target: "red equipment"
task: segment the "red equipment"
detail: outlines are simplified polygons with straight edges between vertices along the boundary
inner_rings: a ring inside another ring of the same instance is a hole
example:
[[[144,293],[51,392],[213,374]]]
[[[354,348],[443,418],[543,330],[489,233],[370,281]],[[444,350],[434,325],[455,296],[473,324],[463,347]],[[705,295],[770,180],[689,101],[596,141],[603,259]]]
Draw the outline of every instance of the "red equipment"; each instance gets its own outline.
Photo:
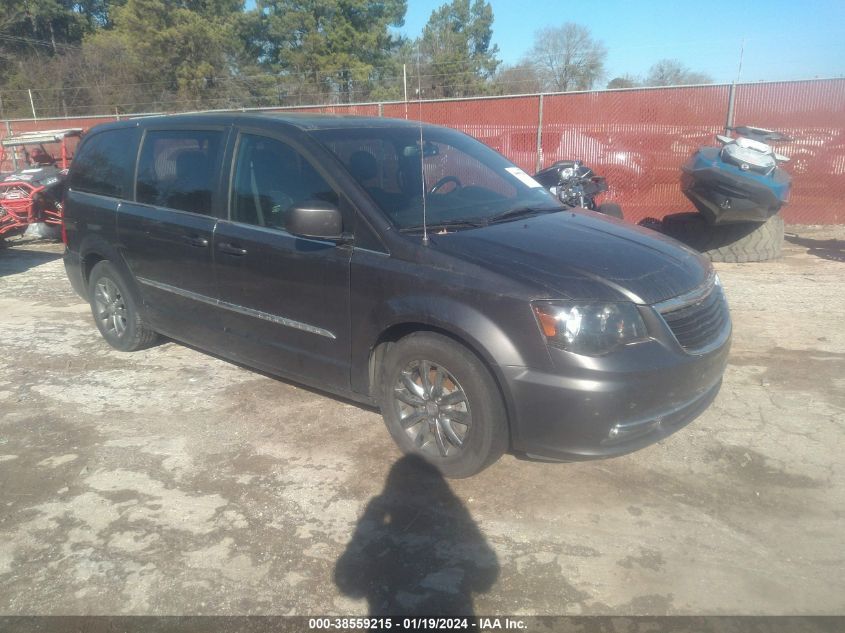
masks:
[[[25,133],[0,140],[0,165],[9,160],[14,163],[15,171],[0,178],[0,239],[6,236],[23,233],[30,224],[41,222],[51,225],[60,225],[62,220],[61,203],[65,179],[72,156],[72,151],[84,131],[78,128]],[[58,157],[50,153],[45,145],[58,144]],[[23,159],[25,167],[18,169],[18,159]],[[22,149],[23,157],[19,156],[18,149]],[[32,150],[26,149],[33,146]]]

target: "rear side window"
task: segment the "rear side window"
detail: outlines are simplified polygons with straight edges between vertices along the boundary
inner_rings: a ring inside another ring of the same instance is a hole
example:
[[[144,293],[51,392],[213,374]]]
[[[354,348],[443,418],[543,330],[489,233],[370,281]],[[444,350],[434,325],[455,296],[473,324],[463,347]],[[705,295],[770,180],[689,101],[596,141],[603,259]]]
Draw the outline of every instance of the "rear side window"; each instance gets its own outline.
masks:
[[[140,132],[136,127],[108,130],[95,134],[85,140],[72,163],[69,179],[69,187],[78,191],[121,198],[131,198],[131,186],[137,152],[137,145]]]
[[[207,215],[212,215],[215,173],[221,147],[222,131],[169,131],[150,131],[145,135],[139,161],[136,193],[138,202]]]

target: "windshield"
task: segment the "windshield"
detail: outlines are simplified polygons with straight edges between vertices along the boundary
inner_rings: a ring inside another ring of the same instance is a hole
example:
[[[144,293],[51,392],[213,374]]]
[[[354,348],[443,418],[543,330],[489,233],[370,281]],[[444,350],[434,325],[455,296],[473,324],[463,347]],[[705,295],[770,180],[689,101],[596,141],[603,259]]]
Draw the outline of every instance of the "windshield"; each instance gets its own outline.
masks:
[[[311,133],[340,159],[390,220],[400,229],[411,230],[421,228],[423,220],[422,160],[424,164],[427,224],[431,227],[469,228],[493,221],[514,218],[527,213],[556,211],[562,208],[557,199],[519,168],[491,149],[468,136],[451,130],[424,128],[422,148],[419,129],[404,128],[378,128],[321,130]]]

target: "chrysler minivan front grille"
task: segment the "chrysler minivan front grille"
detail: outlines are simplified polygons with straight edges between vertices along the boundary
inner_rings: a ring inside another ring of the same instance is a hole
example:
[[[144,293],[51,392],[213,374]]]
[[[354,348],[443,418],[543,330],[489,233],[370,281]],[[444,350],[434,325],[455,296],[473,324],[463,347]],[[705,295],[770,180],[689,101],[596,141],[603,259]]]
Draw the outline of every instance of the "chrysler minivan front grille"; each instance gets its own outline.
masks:
[[[702,353],[714,345],[721,342],[729,325],[729,314],[721,285],[712,282],[701,296],[690,302],[668,302],[663,306],[655,306],[684,350],[690,353]]]

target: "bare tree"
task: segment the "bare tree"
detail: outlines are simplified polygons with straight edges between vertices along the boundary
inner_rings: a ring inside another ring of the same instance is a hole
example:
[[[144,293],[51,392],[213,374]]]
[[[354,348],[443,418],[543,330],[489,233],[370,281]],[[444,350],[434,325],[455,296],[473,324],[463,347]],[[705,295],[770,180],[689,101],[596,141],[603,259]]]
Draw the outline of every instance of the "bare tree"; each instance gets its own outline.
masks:
[[[683,85],[702,84],[713,83],[712,77],[705,73],[690,70],[679,61],[675,59],[663,59],[652,65],[644,82],[644,85],[651,86],[662,86]]]
[[[604,74],[604,63],[607,52],[605,46],[591,37],[589,29],[578,24],[569,22],[559,27],[547,27],[536,32],[534,44],[529,53],[529,58],[537,70],[545,90],[564,91],[591,89]]]

